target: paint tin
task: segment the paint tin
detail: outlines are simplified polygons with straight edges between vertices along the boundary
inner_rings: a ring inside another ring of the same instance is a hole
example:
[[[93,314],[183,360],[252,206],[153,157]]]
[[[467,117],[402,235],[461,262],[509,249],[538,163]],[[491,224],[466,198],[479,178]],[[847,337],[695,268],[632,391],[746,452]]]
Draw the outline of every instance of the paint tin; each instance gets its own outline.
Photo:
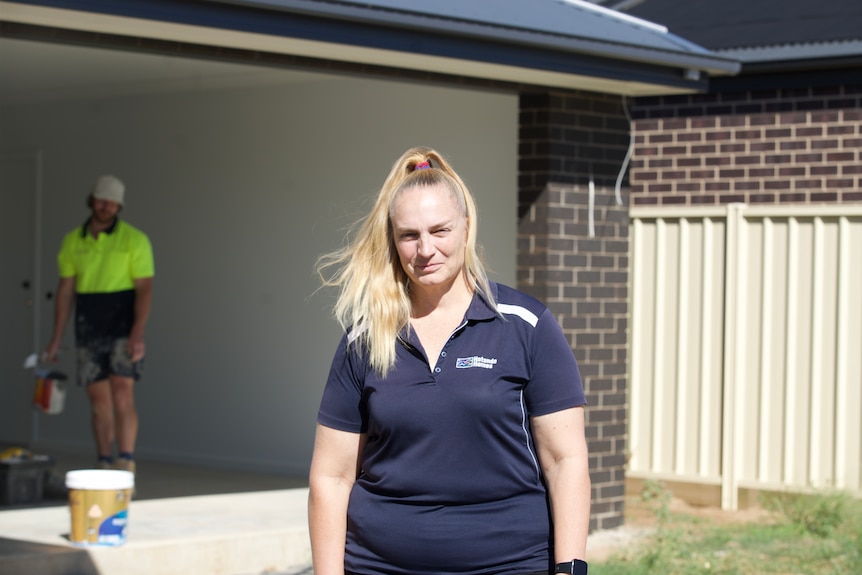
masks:
[[[128,471],[116,470],[85,469],[69,471],[66,475],[66,486],[69,490],[69,500],[71,519],[70,541],[77,545],[119,546],[125,543],[128,524],[128,510],[134,484],[134,474]]]

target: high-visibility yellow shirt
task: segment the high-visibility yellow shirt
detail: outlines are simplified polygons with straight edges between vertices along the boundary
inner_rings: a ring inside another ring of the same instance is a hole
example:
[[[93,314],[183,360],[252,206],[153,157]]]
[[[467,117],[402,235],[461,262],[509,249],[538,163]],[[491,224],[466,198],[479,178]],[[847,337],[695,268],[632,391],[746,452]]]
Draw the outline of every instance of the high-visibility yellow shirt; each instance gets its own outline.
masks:
[[[62,243],[58,256],[58,271],[61,278],[76,277],[76,292],[80,294],[111,293],[135,289],[134,280],[146,278],[154,276],[154,262],[151,244],[146,234],[126,222],[117,219],[110,229],[100,233],[96,239],[89,233],[88,222],[66,235]]]

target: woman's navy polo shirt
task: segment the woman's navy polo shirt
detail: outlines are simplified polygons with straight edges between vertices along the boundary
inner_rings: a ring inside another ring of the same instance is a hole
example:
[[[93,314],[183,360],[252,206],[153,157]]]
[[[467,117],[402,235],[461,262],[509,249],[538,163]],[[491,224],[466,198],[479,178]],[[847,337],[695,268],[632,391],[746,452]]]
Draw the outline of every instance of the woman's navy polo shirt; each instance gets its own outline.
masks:
[[[361,471],[349,498],[345,569],[357,574],[521,573],[548,569],[551,532],[546,493],[531,436],[529,418],[585,404],[585,397],[575,358],[557,322],[541,302],[513,289],[491,283],[500,315],[480,296],[475,295],[461,325],[450,337],[432,370],[414,333],[397,345],[395,366],[383,379],[371,368],[359,345],[350,346],[347,334],[336,351],[318,414],[319,424],[339,430],[367,434],[368,441],[360,457]]]

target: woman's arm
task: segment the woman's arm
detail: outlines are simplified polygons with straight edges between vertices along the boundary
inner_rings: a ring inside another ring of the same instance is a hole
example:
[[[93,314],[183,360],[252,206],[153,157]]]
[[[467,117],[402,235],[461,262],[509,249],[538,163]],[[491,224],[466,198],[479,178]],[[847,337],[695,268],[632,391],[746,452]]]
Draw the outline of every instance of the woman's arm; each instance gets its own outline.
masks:
[[[346,539],[347,508],[349,495],[359,470],[359,455],[365,442],[365,435],[340,431],[317,424],[316,435],[309,479],[309,496],[308,511],[314,574],[319,575],[344,575],[344,555]]]
[[[582,406],[532,418],[531,423],[538,456],[547,484],[554,527],[555,563],[567,562],[576,559],[585,560],[587,535],[589,530],[591,486],[588,461],[588,453],[584,427],[584,408]]]

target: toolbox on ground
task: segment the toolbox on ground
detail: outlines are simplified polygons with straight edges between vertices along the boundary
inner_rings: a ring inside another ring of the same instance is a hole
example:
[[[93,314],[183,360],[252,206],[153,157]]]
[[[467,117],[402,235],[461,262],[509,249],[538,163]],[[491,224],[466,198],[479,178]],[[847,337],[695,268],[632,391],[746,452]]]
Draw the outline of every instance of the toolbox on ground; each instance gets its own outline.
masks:
[[[3,458],[0,458],[0,505],[15,505],[41,502],[43,498],[46,477],[53,464],[53,458],[46,455],[28,455]]]

